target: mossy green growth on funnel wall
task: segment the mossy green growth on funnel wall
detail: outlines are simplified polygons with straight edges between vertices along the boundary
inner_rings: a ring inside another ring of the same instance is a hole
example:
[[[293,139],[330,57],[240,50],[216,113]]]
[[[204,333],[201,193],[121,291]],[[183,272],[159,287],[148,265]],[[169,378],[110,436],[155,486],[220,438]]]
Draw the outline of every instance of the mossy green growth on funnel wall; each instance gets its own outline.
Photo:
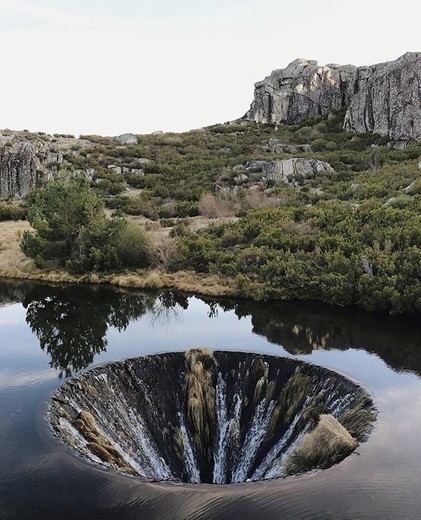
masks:
[[[49,410],[50,424],[58,436],[85,457],[100,464],[149,480],[170,480],[219,484],[276,478],[318,467],[328,467],[351,453],[360,442],[366,440],[376,414],[371,399],[363,388],[341,375],[320,367],[292,359],[238,352],[216,352],[202,348],[180,353],[171,353],[137,358],[111,363],[88,370],[63,385],[53,396]]]

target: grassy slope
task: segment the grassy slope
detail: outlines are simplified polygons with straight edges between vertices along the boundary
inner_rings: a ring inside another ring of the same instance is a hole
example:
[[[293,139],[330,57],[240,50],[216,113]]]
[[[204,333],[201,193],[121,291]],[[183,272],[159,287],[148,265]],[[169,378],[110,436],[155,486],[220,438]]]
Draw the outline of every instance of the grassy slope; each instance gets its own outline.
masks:
[[[388,148],[383,138],[371,135],[354,135],[341,132],[342,113],[333,119],[296,127],[240,124],[222,125],[180,134],[166,134],[158,136],[138,136],[139,145],[118,146],[112,138],[90,136],[65,151],[65,159],[69,168],[94,169],[93,187],[105,197],[110,210],[152,219],[147,225],[156,242],[165,242],[172,226],[180,239],[178,258],[152,274],[92,275],[78,279],[142,286],[173,286],[204,293],[250,295],[265,298],[290,298],[319,299],[339,304],[356,303],[366,308],[402,312],[421,310],[421,300],[416,286],[420,284],[418,264],[421,242],[417,229],[421,205],[421,180],[418,165],[421,147],[413,145],[402,151]],[[263,207],[274,200],[280,208],[251,210],[244,202],[252,184],[267,188],[258,181],[247,180],[238,190],[236,178],[241,170],[237,167],[253,160],[270,160],[300,156],[327,161],[336,169],[334,174],[322,174],[311,179],[296,178],[293,185],[274,185],[256,205]],[[19,252],[17,239],[25,224],[6,224],[1,233],[4,243],[0,252],[0,275],[5,276],[47,278],[59,281],[75,279],[64,273],[47,273],[38,271]],[[238,222],[196,232],[196,216],[203,193],[219,191],[225,198],[217,195],[217,210],[221,215],[238,214],[243,216]],[[311,148],[293,151],[285,145],[306,144]],[[405,284],[416,288],[415,294],[403,295]],[[350,294],[350,288],[359,285],[364,294]],[[109,168],[111,164],[122,169],[119,174]],[[283,145],[273,147],[273,138]],[[383,288],[390,285],[389,289],[383,295]]]
[[[26,221],[2,221],[0,225],[0,278],[7,278],[37,280],[42,280],[57,283],[71,282],[76,283],[103,283],[126,287],[150,289],[173,288],[183,291],[213,296],[225,296],[233,294],[233,287],[226,279],[214,274],[202,274],[191,271],[180,271],[173,273],[169,273],[160,269],[139,270],[135,272],[112,274],[105,274],[91,273],[81,276],[71,275],[63,271],[51,270],[53,271],[39,270],[34,264],[33,260],[27,258],[20,249],[20,241],[24,231],[31,228]],[[160,227],[158,233],[150,232],[153,240],[161,241],[163,239]],[[164,237],[167,233],[165,228]]]

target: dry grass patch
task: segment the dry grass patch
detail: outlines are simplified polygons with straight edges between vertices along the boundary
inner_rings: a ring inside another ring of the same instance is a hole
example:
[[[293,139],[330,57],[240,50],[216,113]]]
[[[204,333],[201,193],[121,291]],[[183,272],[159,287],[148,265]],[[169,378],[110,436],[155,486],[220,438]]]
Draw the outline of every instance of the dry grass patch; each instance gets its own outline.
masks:
[[[187,292],[210,296],[229,296],[235,294],[235,287],[231,281],[214,274],[204,274],[191,271],[181,271],[170,273],[165,270],[173,258],[175,244],[173,240],[165,237],[168,232],[168,228],[160,228],[157,234],[151,233],[152,243],[159,245],[160,251],[156,260],[158,268],[132,271],[121,274],[107,274],[91,273],[84,275],[76,276],[60,270],[52,271],[44,271],[37,268],[32,259],[27,258],[20,249],[20,243],[24,231],[31,229],[29,223],[24,221],[9,221],[0,223],[0,277],[6,278],[29,279],[60,283],[87,283],[110,284],[122,287],[144,289],[156,289],[169,288]],[[205,226],[210,222],[205,219],[199,218],[193,221],[193,225],[196,229]]]
[[[174,289],[189,293],[193,293],[211,296],[229,296],[234,294],[233,286],[229,280],[220,277],[216,275],[205,274],[201,274],[191,271],[181,271],[173,273],[169,273],[156,269],[154,270],[146,270],[135,272],[130,272],[114,276],[105,277],[101,277],[101,283],[106,282],[121,287],[144,289],[160,289],[167,288]]]
[[[359,444],[342,425],[330,414],[322,414],[319,419],[319,423],[314,430],[304,436],[299,444],[289,456],[285,463],[284,470],[285,474],[289,475],[303,472],[314,468],[327,466],[339,461],[351,453]]]
[[[0,223],[0,276],[5,277],[25,278],[30,276],[39,272],[32,260],[27,258],[20,249],[20,243],[24,231],[32,229],[27,221],[4,221]]]

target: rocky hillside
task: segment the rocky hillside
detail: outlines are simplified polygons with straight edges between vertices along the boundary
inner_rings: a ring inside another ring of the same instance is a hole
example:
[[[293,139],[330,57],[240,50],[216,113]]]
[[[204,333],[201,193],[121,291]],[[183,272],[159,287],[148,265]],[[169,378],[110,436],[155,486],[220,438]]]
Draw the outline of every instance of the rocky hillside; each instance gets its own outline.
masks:
[[[314,61],[296,60],[285,69],[275,71],[263,81],[256,84],[255,99],[244,119],[180,134],[158,132],[148,135],[124,134],[114,138],[91,135],[76,137],[65,134],[50,135],[39,132],[1,130],[0,135],[0,199],[21,198],[53,176],[55,171],[65,169],[85,175],[91,180],[92,187],[105,198],[109,208],[131,214],[156,218],[195,216],[200,210],[200,197],[209,192],[225,197],[228,210],[250,198],[254,206],[283,185],[321,194],[330,180],[378,168],[392,160],[418,159],[421,139],[421,53],[408,53],[396,61],[367,67],[329,65],[321,67]],[[4,217],[0,204],[0,220]]]
[[[2,130],[0,134],[0,199],[5,199],[17,196],[22,197],[36,187],[41,185],[44,180],[50,178],[55,170],[60,167],[63,160],[63,150],[70,144],[65,142],[74,140],[56,136],[49,136],[42,132],[36,134],[25,131],[21,132],[13,132],[9,130]]]
[[[373,132],[401,143],[421,141],[421,53],[407,53],[395,61],[370,66],[358,67],[351,65],[342,66],[334,64],[319,66],[316,61],[298,59],[289,64],[285,69],[276,70],[263,80],[255,84],[254,99],[245,117],[251,122],[264,123],[279,123],[298,124],[306,120],[316,120],[343,109],[347,109],[344,122],[344,130],[360,133]]]

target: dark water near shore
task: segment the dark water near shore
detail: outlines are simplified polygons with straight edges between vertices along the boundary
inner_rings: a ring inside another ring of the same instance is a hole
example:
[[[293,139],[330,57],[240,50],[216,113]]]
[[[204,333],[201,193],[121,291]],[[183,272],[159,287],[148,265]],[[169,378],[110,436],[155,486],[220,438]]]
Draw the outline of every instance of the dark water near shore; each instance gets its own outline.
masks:
[[[419,519],[421,512],[421,435],[421,325],[417,319],[407,320],[375,317],[361,312],[304,304],[267,304],[226,300],[205,300],[169,292],[159,294],[118,291],[104,287],[95,288],[3,282],[0,286],[0,520],[89,519],[276,519],[280,518],[337,519]],[[48,401],[53,392],[66,378],[91,365],[124,358],[169,351],[182,351],[196,346],[296,357],[344,373],[362,384],[371,392],[378,411],[378,417],[370,437],[357,451],[337,466],[303,476],[265,482],[224,486],[200,485],[148,484],[93,466],[75,455],[51,435],[45,417]]]

